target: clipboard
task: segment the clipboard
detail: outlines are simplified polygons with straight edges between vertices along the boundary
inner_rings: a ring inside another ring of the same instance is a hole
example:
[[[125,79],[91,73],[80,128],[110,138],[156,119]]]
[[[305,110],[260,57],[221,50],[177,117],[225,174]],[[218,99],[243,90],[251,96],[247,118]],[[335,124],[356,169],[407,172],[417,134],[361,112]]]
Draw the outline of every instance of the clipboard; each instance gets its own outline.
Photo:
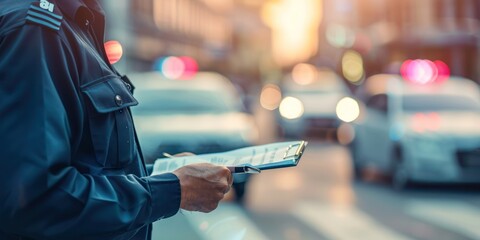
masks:
[[[185,165],[196,163],[206,163],[204,162],[225,166],[249,166],[264,170],[297,166],[304,152],[308,142],[307,141],[299,140],[300,141],[279,142],[242,148],[224,152],[180,157],[170,158],[160,158],[155,161],[154,164],[152,175],[173,171]]]
[[[253,165],[257,168],[261,170],[266,170],[280,168],[291,167],[296,166],[301,158],[306,147],[308,143],[307,141],[300,141],[297,143],[289,144],[284,150],[283,156],[282,160],[264,164],[260,165]]]

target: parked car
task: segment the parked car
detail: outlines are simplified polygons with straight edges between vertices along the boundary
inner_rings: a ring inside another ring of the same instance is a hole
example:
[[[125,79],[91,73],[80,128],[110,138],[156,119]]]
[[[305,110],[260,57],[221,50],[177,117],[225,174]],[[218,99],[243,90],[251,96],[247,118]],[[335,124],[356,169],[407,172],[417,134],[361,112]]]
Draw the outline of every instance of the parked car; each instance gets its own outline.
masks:
[[[338,102],[342,99],[351,95],[349,90],[342,78],[337,75],[336,73],[329,69],[322,68],[316,70],[314,78],[310,81],[299,81],[294,79],[291,74],[285,78],[281,85],[282,96],[283,98],[280,103],[277,114],[277,120],[281,133],[287,137],[300,138],[304,137],[314,131],[336,130],[342,122],[337,116],[336,109]]]
[[[356,95],[358,99],[364,102],[359,118],[353,122],[355,137],[351,145],[354,170],[357,177],[361,177],[362,171],[366,168],[371,168],[390,175],[394,188],[402,188],[411,182],[480,182],[480,92],[476,83],[468,79],[457,77],[450,77],[441,83],[417,84],[405,81],[400,75],[380,74],[368,78],[363,86],[359,88]]]
[[[132,108],[134,120],[146,162],[151,163],[159,158],[164,158],[163,153],[174,154],[184,152],[190,152],[198,154],[226,151],[242,147],[251,146],[257,143],[258,137],[258,131],[257,126],[252,115],[243,110],[241,98],[233,84],[226,78],[218,73],[210,72],[199,72],[192,78],[188,80],[175,80],[169,79],[156,72],[133,74],[129,76],[136,88],[134,95],[139,102],[138,106]],[[239,199],[243,198],[245,184],[247,180],[247,175],[234,175],[234,187]]]

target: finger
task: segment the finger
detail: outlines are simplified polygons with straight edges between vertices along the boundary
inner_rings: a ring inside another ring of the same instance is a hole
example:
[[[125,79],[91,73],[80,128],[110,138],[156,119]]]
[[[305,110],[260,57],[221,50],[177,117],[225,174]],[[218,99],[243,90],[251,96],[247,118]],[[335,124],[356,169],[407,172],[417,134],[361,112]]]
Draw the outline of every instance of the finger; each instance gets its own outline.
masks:
[[[227,170],[226,171],[224,170],[226,174],[226,178],[228,186],[231,186],[233,182],[233,175],[230,170],[226,167],[223,167]]]
[[[231,189],[231,186],[230,186],[225,190],[224,194],[228,193]]]
[[[223,186],[223,194],[225,194],[230,191],[231,185],[232,187],[233,180],[232,175],[229,170],[227,170],[228,172],[224,178],[222,177],[221,181]]]
[[[233,177],[231,173],[230,173],[227,178],[227,180],[228,186],[232,186],[233,182]]]

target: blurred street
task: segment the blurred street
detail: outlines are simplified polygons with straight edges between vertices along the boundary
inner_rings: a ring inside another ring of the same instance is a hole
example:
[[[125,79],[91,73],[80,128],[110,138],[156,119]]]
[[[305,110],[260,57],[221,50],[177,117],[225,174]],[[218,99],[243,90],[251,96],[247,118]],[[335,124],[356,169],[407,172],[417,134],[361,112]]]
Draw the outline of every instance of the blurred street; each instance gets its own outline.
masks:
[[[232,190],[214,211],[208,214],[181,211],[175,216],[155,223],[153,239],[258,240],[266,239],[283,240],[394,240],[407,239],[430,240],[480,240],[480,67],[480,1],[470,0],[384,0],[148,0],[124,1],[102,0],[109,16],[106,51],[116,69],[127,74],[137,88],[134,96],[141,103],[132,109],[140,144],[147,162],[151,163],[169,153],[193,152],[198,154],[220,152],[262,144],[302,139],[310,142],[297,167],[267,170],[250,178],[236,174],[237,194]]]
[[[479,239],[480,204],[479,189],[467,186],[459,188],[444,186],[418,186],[403,192],[396,192],[385,182],[380,181],[372,183],[356,183],[351,181],[349,153],[345,148],[334,144],[323,144],[319,142],[312,142],[300,165],[293,169],[285,169],[263,173],[252,180],[251,190],[246,208],[254,222],[271,239],[466,239]]]
[[[398,240],[408,239],[429,240],[467,240],[480,239],[480,189],[478,185],[435,185],[417,184],[408,189],[400,191],[394,190],[386,179],[379,177],[368,177],[363,181],[353,181],[351,171],[351,157],[347,147],[312,137],[305,153],[297,167],[263,171],[250,179],[247,195],[243,206],[229,200],[222,202],[218,209],[208,214],[200,213],[181,212],[174,217],[156,222],[154,230],[154,239],[236,239],[315,240],[319,239],[338,240],[381,240],[385,239]],[[263,141],[275,141],[274,131],[269,123],[271,117],[267,111],[259,110],[255,113],[261,129],[261,133]]]
[[[160,232],[164,237],[165,231],[171,234],[172,239],[190,239],[204,236],[210,239],[256,239],[260,236],[270,239],[341,239],[426,239],[444,240],[457,239],[480,239],[480,230],[478,226],[480,219],[480,188],[473,186],[454,187],[445,185],[429,186],[417,186],[403,192],[396,192],[386,182],[364,183],[351,182],[349,154],[344,147],[333,144],[326,144],[319,142],[311,142],[300,164],[295,168],[266,171],[252,178],[246,203],[243,209],[226,201],[216,210],[210,214],[195,214],[185,213],[175,216],[175,220],[166,220],[156,223],[158,238],[153,239],[171,239],[160,237]],[[220,226],[217,230],[224,235],[202,234],[194,232],[207,222],[213,224],[226,221],[225,214],[236,219],[226,223],[235,225],[232,231],[224,231]],[[189,237],[179,238],[178,233],[190,232]],[[181,220],[185,224],[176,224]]]
[[[42,0],[28,1],[0,0],[0,165],[3,187],[0,197],[5,206],[0,209],[0,239],[44,239],[223,240],[480,240],[480,0],[74,0],[68,1]]]

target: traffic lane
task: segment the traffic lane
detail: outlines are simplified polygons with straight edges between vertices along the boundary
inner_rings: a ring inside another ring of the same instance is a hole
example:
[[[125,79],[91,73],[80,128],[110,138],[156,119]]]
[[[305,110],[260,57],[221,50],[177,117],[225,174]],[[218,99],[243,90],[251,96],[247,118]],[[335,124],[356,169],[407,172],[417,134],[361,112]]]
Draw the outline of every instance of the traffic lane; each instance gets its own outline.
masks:
[[[458,189],[452,192],[447,188],[440,186],[436,186],[434,192],[430,186],[414,186],[414,188],[400,192],[395,190],[385,181],[375,181],[354,183],[354,190],[356,198],[356,207],[372,217],[381,221],[384,226],[395,230],[414,239],[434,239],[443,240],[456,239],[460,240],[465,239],[480,239],[480,233],[476,232],[471,234],[468,232],[478,228],[475,226],[471,226],[471,218],[480,221],[480,214],[479,210],[476,206],[480,206],[472,204],[478,197],[478,191],[462,191]],[[452,221],[444,221],[450,219]],[[441,222],[437,221],[440,218]]]
[[[478,191],[465,191],[440,188],[435,191],[419,188],[403,192],[394,191],[385,182],[351,183],[349,152],[345,148],[337,145],[311,142],[304,156],[297,167],[265,171],[253,177],[250,183],[245,208],[225,202],[216,210],[211,213],[198,215],[182,212],[172,218],[160,221],[155,224],[154,239],[164,239],[165,235],[175,239],[231,239],[235,237],[242,239],[253,235],[258,239],[386,239],[392,240],[399,239],[480,239],[480,234],[476,225],[480,220],[479,209],[471,204],[478,203]],[[227,229],[219,226],[237,226],[231,231],[217,231]]]
[[[248,207],[257,214],[253,219],[261,229],[268,230],[272,222],[279,222],[280,212],[287,216],[283,221],[283,225],[277,225],[278,228],[266,233],[267,236],[275,236],[273,239],[410,239],[381,224],[379,220],[371,217],[356,206],[357,201],[351,179],[350,154],[344,147],[334,144],[327,144],[319,142],[311,142],[297,168],[287,169],[279,169],[257,177],[259,179],[252,179],[249,195]],[[316,232],[317,236],[308,238],[311,234],[297,230],[297,235],[303,236],[299,238],[291,238],[288,234],[293,231],[286,232],[284,226],[289,226],[289,221],[293,224],[297,221],[303,222],[307,230]],[[263,215],[260,219],[258,215]],[[283,235],[278,234],[283,231]]]
[[[289,212],[259,212],[251,211],[247,210],[249,216],[251,220],[257,227],[259,229],[270,239],[280,240],[285,239],[294,240],[329,240],[323,233],[318,231],[314,228],[305,223],[302,219],[296,217]]]
[[[313,150],[306,152],[298,167],[264,171],[260,174],[256,175],[252,175],[251,180],[257,182],[253,184],[249,183],[246,202],[244,208],[240,208],[244,214],[236,214],[237,223],[228,225],[251,226],[242,228],[238,231],[233,231],[222,235],[217,239],[230,239],[238,233],[251,235],[252,234],[264,236],[267,239],[307,239],[318,240],[327,239],[320,233],[292,215],[290,211],[278,211],[278,209],[286,209],[285,206],[292,206],[292,201],[296,201],[298,193],[281,196],[274,196],[277,193],[282,193],[286,190],[297,191],[302,189],[299,181],[309,181],[312,185],[315,181],[309,179],[301,180],[296,178],[302,176],[301,172],[298,168],[302,166],[304,160],[314,153],[317,143],[310,143],[308,148]],[[217,210],[207,214],[202,215],[209,220],[199,221],[196,213],[191,213],[183,211],[168,219],[162,220],[154,224],[153,235],[153,239],[216,239],[218,236],[205,236],[205,231],[200,231],[207,226],[217,226],[222,225],[227,221],[231,221],[231,216],[224,215],[227,211],[225,207],[230,202],[222,202]],[[272,178],[274,179],[279,178],[279,181],[283,179],[290,179],[290,181],[277,183],[269,187]],[[326,183],[331,178],[322,173],[323,182]],[[307,194],[316,194],[317,191],[305,192]],[[312,195],[310,199],[315,199],[319,196]],[[237,239],[260,239],[259,238],[239,238]],[[252,203],[260,204],[253,208]],[[268,197],[273,196],[276,198],[275,201]],[[310,178],[313,174],[304,176]],[[231,195],[226,198],[233,199]],[[245,232],[241,229],[249,229]],[[259,183],[262,187],[258,188]],[[255,193],[259,191],[263,193]],[[263,234],[256,234],[260,232]],[[264,213],[270,211],[270,213]]]
[[[298,206],[306,201],[332,202],[340,206],[352,204],[354,200],[350,182],[350,174],[347,161],[341,160],[348,158],[348,152],[338,150],[336,145],[326,144],[314,141],[309,143],[300,162],[296,167],[264,171],[260,174],[252,177],[250,181],[245,206],[253,222],[271,239],[330,239],[324,233],[294,214]]]
[[[267,236],[277,236],[273,239],[297,239],[288,237],[293,231],[283,231],[283,237],[278,236],[282,228],[275,229],[273,222],[279,222],[282,213],[286,216],[281,226],[289,226],[288,222],[291,221],[293,226],[298,219],[305,223],[307,232],[313,229],[317,232],[319,240],[326,236],[330,239],[342,239],[347,231],[346,238],[362,233],[364,237],[354,237],[358,239],[373,239],[377,237],[385,239],[480,239],[480,234],[470,222],[479,220],[478,206],[478,191],[460,190],[442,186],[434,190],[430,188],[415,188],[409,191],[399,192],[393,190],[386,182],[378,181],[366,183],[352,183],[351,176],[350,156],[348,150],[341,146],[316,142],[311,142],[298,166],[294,168],[265,171],[251,180],[247,201],[247,207],[253,219],[261,229],[273,229],[266,233]],[[452,221],[439,221],[429,215],[435,216],[439,219],[456,219]],[[330,218],[330,222],[324,220]]]
[[[351,188],[349,154],[344,148],[337,145],[330,144],[326,144],[319,142],[309,142],[302,158],[296,167],[268,170],[264,171],[260,174],[253,176],[250,181],[246,198],[246,204],[249,210],[257,212],[282,211],[290,211],[296,202],[303,200],[320,200],[342,204],[352,204],[354,200],[353,192]]]

